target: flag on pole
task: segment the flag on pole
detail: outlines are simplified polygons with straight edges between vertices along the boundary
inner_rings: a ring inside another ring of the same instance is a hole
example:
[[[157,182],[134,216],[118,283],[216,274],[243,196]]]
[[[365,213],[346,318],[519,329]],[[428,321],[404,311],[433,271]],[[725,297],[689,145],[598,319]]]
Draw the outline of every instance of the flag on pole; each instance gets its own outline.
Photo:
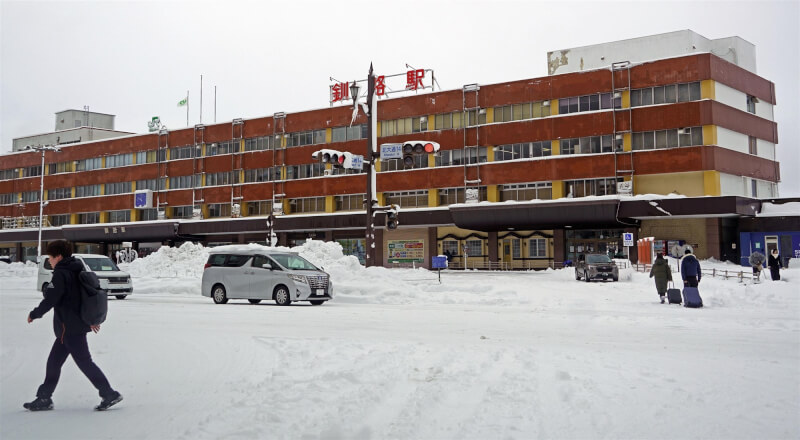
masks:
[[[178,102],[177,106],[180,107],[188,105],[188,95],[187,97],[183,99]]]

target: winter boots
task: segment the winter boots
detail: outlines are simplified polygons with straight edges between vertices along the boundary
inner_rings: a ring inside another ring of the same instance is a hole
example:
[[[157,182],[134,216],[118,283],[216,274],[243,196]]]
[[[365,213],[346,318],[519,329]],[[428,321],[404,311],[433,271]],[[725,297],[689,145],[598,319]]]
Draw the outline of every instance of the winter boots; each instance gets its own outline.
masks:
[[[665,297],[664,295],[660,295],[660,299],[662,305],[663,304],[665,303]]]
[[[53,410],[53,403],[52,399],[48,398],[42,398],[38,397],[31,402],[24,403],[23,407],[31,411],[36,411]]]

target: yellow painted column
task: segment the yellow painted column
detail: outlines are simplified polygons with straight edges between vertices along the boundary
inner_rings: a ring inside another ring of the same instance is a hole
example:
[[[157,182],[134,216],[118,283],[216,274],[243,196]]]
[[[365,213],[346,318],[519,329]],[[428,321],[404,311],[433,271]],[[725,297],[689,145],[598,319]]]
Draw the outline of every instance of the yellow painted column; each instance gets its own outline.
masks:
[[[171,207],[165,207],[164,212],[165,218],[168,219],[172,219],[173,217],[173,208]]]
[[[76,187],[72,187],[71,190],[71,198],[75,198],[76,196]]]
[[[702,127],[703,137],[703,145],[717,145],[717,126],[713,125],[705,125]]]
[[[105,156],[101,158],[101,166],[102,168],[106,168],[106,158]]]
[[[79,215],[77,214],[70,214],[70,224],[78,224]]]
[[[428,130],[426,131],[434,131],[435,129],[435,114],[430,114],[432,115],[428,115],[428,126],[427,124]]]
[[[490,107],[486,109],[486,123],[493,123],[494,121],[494,108],[492,107]]]
[[[500,202],[499,187],[498,185],[487,185],[487,200],[490,202]]]
[[[138,221],[139,219],[139,210],[137,209],[134,209],[130,210],[130,218],[132,222]]]
[[[551,143],[551,155],[560,155],[560,141],[558,140],[552,140]]]
[[[624,133],[622,134],[623,138],[623,151],[627,152],[632,151],[632,137],[631,133]]]
[[[170,160],[170,150],[171,149],[167,148],[165,150],[165,160]],[[156,156],[158,156],[158,149],[156,152]]]
[[[245,140],[241,138],[239,148],[239,152],[244,152],[245,148]]]
[[[701,81],[701,99],[709,99],[716,100],[715,93],[715,80],[705,80]]]
[[[291,208],[290,204],[289,199],[285,198],[281,200],[282,205],[284,214],[291,214]]]
[[[209,213],[208,204],[202,204],[201,207],[202,218],[205,219],[209,218]]]
[[[428,154],[428,167],[431,168],[435,167],[435,154]]]
[[[621,107],[624,108],[630,108],[630,90],[626,90],[622,92],[621,97]],[[612,97],[613,99],[613,94]]]
[[[487,161],[489,162],[493,162],[495,161],[494,157],[495,155],[495,151],[494,146],[490,145],[487,145]]]
[[[132,193],[133,192],[137,191],[136,190],[136,182],[135,180],[131,182]]]
[[[335,212],[335,201],[334,196],[325,196],[325,212],[327,213],[331,213]]]
[[[704,171],[703,174],[704,194],[707,196],[717,196],[721,195],[720,176],[718,171]]]
[[[381,137],[381,125],[382,125],[380,121],[377,121],[376,125],[376,129],[377,133],[376,132],[376,137]]]
[[[239,183],[244,183],[245,176],[245,172],[244,169],[241,169],[239,172]]]
[[[377,173],[381,171],[381,163],[380,159],[376,159],[374,164],[375,172]]]
[[[558,99],[552,99],[551,98],[549,108],[550,106],[550,115],[558,115],[559,110],[559,104]]]
[[[19,178],[23,178],[23,170],[24,170],[23,168],[19,168],[18,171],[18,175],[17,177]]]
[[[105,211],[101,211],[103,212],[100,212],[100,223],[108,223],[109,221],[109,213]]]
[[[170,188],[170,184],[169,186],[170,180],[169,178],[164,178],[164,188],[165,190],[169,190]]]
[[[558,181],[554,180],[553,182],[552,180],[552,198],[555,199],[563,198],[565,195],[564,191],[565,189],[565,185],[563,181]]]
[[[325,142],[327,143],[331,143],[332,141],[332,129],[330,128],[326,128],[325,131]]]
[[[100,184],[100,195],[105,195],[105,184]]]
[[[380,206],[385,206],[386,204],[385,196],[384,193],[380,192],[376,195],[376,197]]]
[[[439,206],[439,204],[438,189],[428,189],[428,207],[435,207]]]

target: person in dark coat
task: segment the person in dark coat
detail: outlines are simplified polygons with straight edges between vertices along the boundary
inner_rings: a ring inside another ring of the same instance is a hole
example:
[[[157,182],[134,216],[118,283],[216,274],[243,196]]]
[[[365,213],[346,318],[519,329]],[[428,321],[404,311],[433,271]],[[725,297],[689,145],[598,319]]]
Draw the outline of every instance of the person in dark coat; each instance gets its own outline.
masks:
[[[667,262],[663,257],[661,253],[659,253],[651,269],[650,278],[655,277],[655,283],[657,291],[660,297],[661,303],[665,304],[665,295],[668,287],[668,283],[672,280],[671,270]]]
[[[681,273],[683,281],[685,287],[697,287],[702,276],[700,264],[696,257],[692,253],[691,249],[686,249],[685,254],[681,262]]]
[[[766,258],[762,253],[756,251],[752,252],[749,258],[749,263],[751,264],[753,272],[753,279],[757,281],[760,280],[760,275],[762,271]]]
[[[768,258],[768,266],[770,270],[772,280],[775,281],[780,280],[780,268],[782,268],[782,262],[781,264],[779,253],[777,249],[773,249]]]
[[[100,329],[99,325],[90,326],[83,322],[80,314],[81,298],[78,275],[84,268],[83,262],[73,257],[71,244],[63,239],[51,242],[45,250],[53,267],[52,278],[39,305],[28,314],[27,322],[42,318],[50,309],[54,309],[53,320],[54,332],[56,337],[47,360],[45,380],[37,390],[36,399],[22,406],[31,411],[49,410],[53,408],[52,395],[58,383],[62,366],[70,355],[78,367],[99,392],[102,402],[94,409],[104,410],[122,400],[121,394],[113,389],[103,372],[92,360],[88,347],[86,334],[90,331],[97,333]]]

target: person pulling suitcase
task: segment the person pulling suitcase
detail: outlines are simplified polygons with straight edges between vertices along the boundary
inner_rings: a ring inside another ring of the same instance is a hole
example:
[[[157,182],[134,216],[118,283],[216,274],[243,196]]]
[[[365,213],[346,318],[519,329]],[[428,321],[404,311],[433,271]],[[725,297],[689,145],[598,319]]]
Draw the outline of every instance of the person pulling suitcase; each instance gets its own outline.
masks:
[[[661,253],[659,253],[651,269],[650,278],[655,278],[655,285],[660,298],[661,304],[665,304],[665,297],[668,287],[668,283],[672,281],[671,269]]]

